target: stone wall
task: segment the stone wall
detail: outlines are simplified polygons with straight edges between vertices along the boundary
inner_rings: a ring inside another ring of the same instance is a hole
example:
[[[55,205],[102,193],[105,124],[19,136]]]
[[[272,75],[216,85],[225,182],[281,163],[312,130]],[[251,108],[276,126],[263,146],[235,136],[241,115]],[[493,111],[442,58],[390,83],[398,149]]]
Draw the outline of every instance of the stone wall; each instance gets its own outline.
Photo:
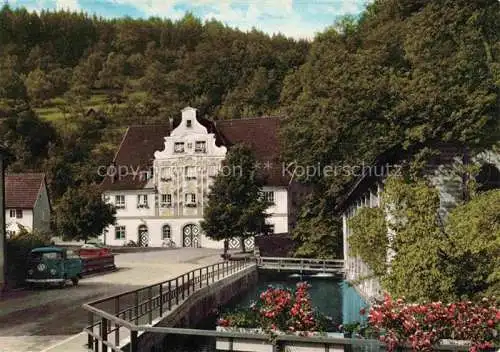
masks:
[[[195,292],[186,299],[183,303],[176,307],[162,320],[154,326],[168,327],[191,328],[208,316],[215,309],[227,303],[233,298],[245,292],[257,283],[258,279],[258,272],[256,266],[252,266],[238,273],[209,285]],[[138,347],[139,351],[146,351],[161,350],[157,347],[162,345],[165,335],[161,334],[146,333],[139,336]]]

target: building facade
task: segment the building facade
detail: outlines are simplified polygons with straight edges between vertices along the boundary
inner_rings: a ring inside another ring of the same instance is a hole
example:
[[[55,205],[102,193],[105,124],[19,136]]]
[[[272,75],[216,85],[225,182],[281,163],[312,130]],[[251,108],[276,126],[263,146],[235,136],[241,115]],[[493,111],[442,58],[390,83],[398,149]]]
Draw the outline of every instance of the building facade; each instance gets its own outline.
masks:
[[[410,157],[411,152],[405,153],[400,152],[401,148],[397,147],[380,156],[376,161],[360,178],[356,180],[338,209],[342,215],[343,229],[343,251],[345,262],[345,271],[347,280],[354,283],[359,293],[368,299],[381,298],[383,291],[381,285],[369,267],[361,258],[353,256],[350,252],[348,239],[352,232],[349,226],[349,220],[356,214],[359,209],[366,207],[380,207],[382,194],[386,177],[390,171],[397,171],[398,164],[402,164],[406,158]],[[440,154],[429,161],[425,173],[430,182],[439,192],[440,199],[439,216],[445,221],[449,211],[464,200],[465,182],[462,172],[464,163],[472,163],[481,165],[481,170],[476,178],[485,190],[495,188],[500,188],[500,156],[497,152],[486,151],[470,157],[462,149],[448,145],[441,145],[436,147]],[[389,248],[386,261],[390,262],[393,254]],[[395,234],[388,229],[387,235],[390,240]],[[390,213],[386,211],[386,221],[391,222]]]
[[[122,246],[132,241],[141,246],[161,246],[222,248],[223,242],[211,240],[203,234],[200,225],[212,182],[219,172],[233,172],[222,167],[229,148],[234,144],[243,143],[251,147],[258,161],[257,168],[265,181],[262,195],[274,203],[268,210],[270,216],[267,220],[269,232],[286,233],[289,229],[289,208],[292,203],[289,198],[289,180],[282,174],[277,136],[279,125],[279,118],[266,117],[251,119],[213,121],[197,117],[196,109],[188,107],[182,110],[182,117],[180,121],[163,126],[130,126],[123,139],[112,166],[106,170],[106,176],[102,184],[103,198],[117,208],[117,222],[107,228],[101,239],[106,245]],[[236,239],[229,244],[234,248],[241,244]],[[246,243],[248,249],[254,245],[250,238]]]
[[[20,230],[23,227],[32,232],[49,233],[50,229],[51,213],[51,204],[50,204],[45,175],[41,173],[25,173],[21,174],[7,174],[5,178],[5,210],[6,228],[7,236],[11,236],[17,234]]]

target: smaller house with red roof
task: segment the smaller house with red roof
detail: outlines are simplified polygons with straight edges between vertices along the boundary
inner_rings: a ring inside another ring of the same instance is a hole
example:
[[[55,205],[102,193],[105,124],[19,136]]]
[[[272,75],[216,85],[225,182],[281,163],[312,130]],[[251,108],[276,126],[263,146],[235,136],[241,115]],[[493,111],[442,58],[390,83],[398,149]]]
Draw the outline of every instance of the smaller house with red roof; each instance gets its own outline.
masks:
[[[7,174],[5,178],[5,215],[7,236],[15,235],[23,227],[32,232],[36,232],[45,233],[50,231],[51,211],[51,207],[44,173],[20,173],[18,174]]]

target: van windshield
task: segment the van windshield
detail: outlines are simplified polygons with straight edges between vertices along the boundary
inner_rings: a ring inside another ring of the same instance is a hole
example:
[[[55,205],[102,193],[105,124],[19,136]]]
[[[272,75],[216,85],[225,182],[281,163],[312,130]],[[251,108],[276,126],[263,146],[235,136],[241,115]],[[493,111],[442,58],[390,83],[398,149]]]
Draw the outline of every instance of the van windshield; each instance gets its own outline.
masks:
[[[60,252],[32,252],[30,256],[30,259],[34,261],[40,261],[43,259],[62,259],[62,253]]]

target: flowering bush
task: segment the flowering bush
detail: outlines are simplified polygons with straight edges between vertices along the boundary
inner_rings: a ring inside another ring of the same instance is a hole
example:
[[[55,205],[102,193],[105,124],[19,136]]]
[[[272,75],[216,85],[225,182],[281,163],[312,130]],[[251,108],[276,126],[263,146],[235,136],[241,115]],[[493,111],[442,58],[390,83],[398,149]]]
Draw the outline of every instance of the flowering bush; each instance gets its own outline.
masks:
[[[459,302],[446,305],[439,302],[435,302],[424,304],[406,304],[402,298],[394,301],[387,294],[382,304],[372,306],[369,311],[368,322],[375,330],[381,334],[380,340],[386,344],[389,351],[394,351],[399,344],[410,344],[414,350],[428,351],[432,350],[432,346],[442,339],[466,340],[471,342],[470,352],[474,352],[493,348],[494,344],[499,344],[500,313],[496,298],[484,299],[478,304],[470,302]]]
[[[251,309],[231,313],[221,317],[218,321],[218,326],[229,327],[239,327],[243,328],[254,327],[261,327],[264,331],[271,332],[279,331],[306,334],[310,332],[324,331],[327,319],[313,309],[309,292],[310,285],[304,282],[299,282],[294,293],[288,289],[276,288],[270,287],[265,291],[261,293],[258,301],[252,305]]]

